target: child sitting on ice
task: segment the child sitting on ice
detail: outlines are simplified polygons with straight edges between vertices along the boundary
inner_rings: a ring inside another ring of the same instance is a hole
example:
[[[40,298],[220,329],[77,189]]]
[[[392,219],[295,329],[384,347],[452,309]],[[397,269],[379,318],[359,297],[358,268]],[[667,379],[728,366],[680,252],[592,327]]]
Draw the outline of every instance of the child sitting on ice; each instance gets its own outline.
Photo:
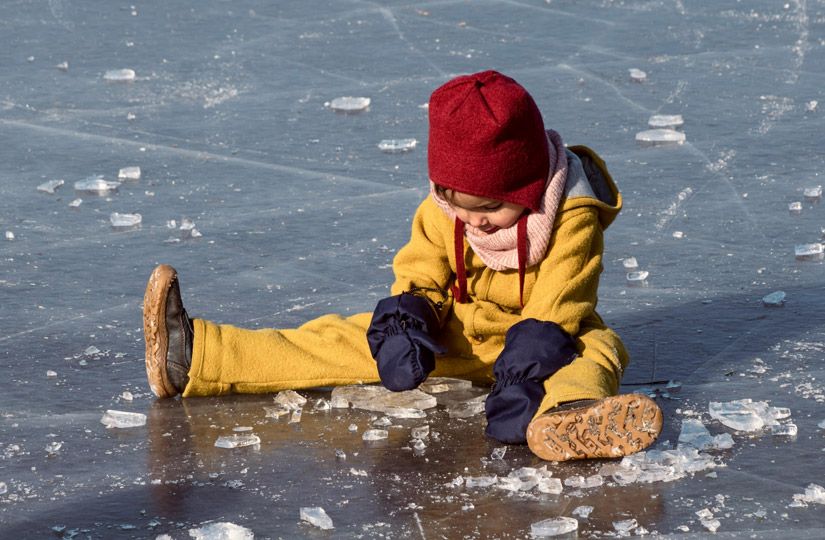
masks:
[[[415,388],[430,375],[462,378],[493,386],[486,401],[487,435],[505,443],[526,443],[537,456],[547,460],[618,457],[647,448],[657,437],[662,427],[662,413],[653,401],[642,395],[617,395],[619,382],[629,358],[621,341],[596,313],[598,283],[602,268],[603,232],[621,209],[621,197],[600,156],[585,146],[566,148],[557,132],[545,129],[538,107],[525,89],[512,79],[492,70],[455,78],[434,91],[429,102],[428,162],[431,191],[415,213],[410,240],[394,257],[392,295],[380,301],[374,312],[351,316],[325,315],[294,329],[249,330],[188,317],[182,303],[176,271],[168,265],[158,265],[148,281],[144,304],[147,376],[153,392],[160,397],[274,392],[279,390],[378,382],[395,392]]]

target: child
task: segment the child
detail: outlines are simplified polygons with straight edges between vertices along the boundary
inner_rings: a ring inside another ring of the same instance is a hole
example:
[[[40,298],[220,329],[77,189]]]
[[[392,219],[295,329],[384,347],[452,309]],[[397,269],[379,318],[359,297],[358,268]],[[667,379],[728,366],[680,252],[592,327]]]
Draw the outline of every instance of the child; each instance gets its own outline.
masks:
[[[147,376],[154,393],[160,397],[255,393],[380,381],[392,391],[416,388],[428,375],[464,378],[483,384],[495,383],[486,401],[487,436],[509,443],[528,443],[531,450],[546,461],[623,456],[648,447],[661,431],[662,415],[655,402],[641,395],[615,395],[628,358],[620,338],[605,325],[595,310],[603,250],[603,232],[621,209],[621,197],[599,155],[583,146],[566,149],[558,133],[545,130],[539,110],[530,95],[517,82],[493,70],[451,79],[430,96],[428,161],[431,191],[415,213],[410,241],[395,255],[392,296],[379,302],[373,314],[364,313],[345,318],[328,314],[291,330],[250,330],[189,318],[182,304],[176,271],[165,264],[157,267],[148,281],[144,304]]]

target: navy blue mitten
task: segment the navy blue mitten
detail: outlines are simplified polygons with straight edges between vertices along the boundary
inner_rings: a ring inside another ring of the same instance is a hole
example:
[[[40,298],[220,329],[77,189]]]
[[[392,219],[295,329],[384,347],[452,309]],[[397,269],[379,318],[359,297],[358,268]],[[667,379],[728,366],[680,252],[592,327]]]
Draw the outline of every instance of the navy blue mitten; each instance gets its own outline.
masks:
[[[572,337],[556,323],[527,318],[512,326],[505,335],[505,347],[495,362],[493,370],[496,381],[485,403],[485,410],[488,422],[486,432],[488,436],[505,443],[526,443],[526,431],[545,394],[542,382],[573,360],[578,354]]]
[[[379,375],[383,385],[388,389],[394,391],[403,391],[418,387],[435,367],[434,353],[443,354],[447,350],[436,342],[435,337],[439,327],[437,314],[434,308],[426,298],[407,293],[380,300],[374,312],[367,334],[371,354],[377,363]]]

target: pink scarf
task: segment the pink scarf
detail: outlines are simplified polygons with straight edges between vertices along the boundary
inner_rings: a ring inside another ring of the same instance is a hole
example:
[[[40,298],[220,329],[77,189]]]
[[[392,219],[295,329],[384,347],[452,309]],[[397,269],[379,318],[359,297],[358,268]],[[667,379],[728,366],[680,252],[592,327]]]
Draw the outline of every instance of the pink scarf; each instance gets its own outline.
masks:
[[[557,210],[565,189],[568,167],[566,151],[560,136],[555,130],[547,130],[550,168],[543,200],[540,204],[539,212],[529,214],[519,220],[519,225],[499,230],[491,234],[484,234],[477,229],[462,223],[465,235],[471,247],[485,265],[493,270],[518,269],[520,273],[520,287],[523,288],[523,274],[525,266],[532,266],[543,260],[548,247]],[[448,202],[436,192],[431,181],[431,195],[437,204],[456,224],[456,256],[462,259],[456,263],[460,290],[466,290],[466,278],[463,266],[463,243],[459,254],[460,223]],[[520,253],[519,244],[519,229],[523,229],[526,220],[526,253]]]

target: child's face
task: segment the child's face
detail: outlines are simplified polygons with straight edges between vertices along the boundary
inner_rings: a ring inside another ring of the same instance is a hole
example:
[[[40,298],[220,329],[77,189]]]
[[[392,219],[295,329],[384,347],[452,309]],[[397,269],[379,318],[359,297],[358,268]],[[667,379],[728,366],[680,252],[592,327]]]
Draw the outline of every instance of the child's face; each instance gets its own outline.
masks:
[[[453,191],[448,191],[446,199],[460,220],[473,227],[483,234],[491,234],[501,229],[505,229],[514,226],[524,211],[526,207],[515,204]]]

